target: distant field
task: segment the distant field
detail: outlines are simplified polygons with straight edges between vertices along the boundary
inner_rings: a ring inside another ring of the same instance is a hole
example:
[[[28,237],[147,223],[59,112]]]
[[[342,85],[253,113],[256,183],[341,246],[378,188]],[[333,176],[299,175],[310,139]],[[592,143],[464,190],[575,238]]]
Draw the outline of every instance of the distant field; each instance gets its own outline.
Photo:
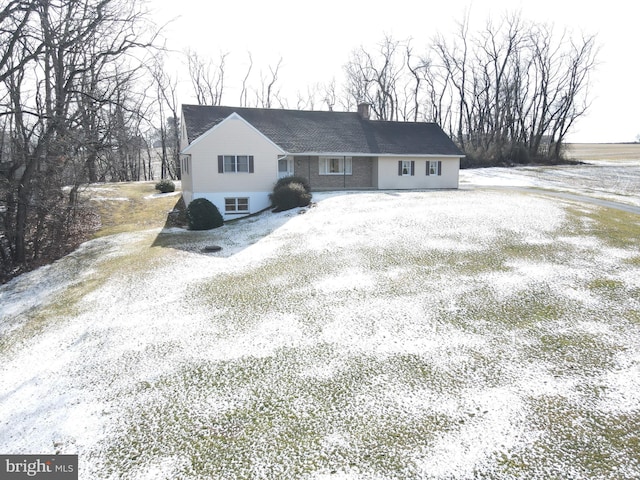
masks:
[[[640,160],[640,143],[575,143],[573,144],[567,144],[567,152],[569,157],[578,160],[586,161],[591,160]]]

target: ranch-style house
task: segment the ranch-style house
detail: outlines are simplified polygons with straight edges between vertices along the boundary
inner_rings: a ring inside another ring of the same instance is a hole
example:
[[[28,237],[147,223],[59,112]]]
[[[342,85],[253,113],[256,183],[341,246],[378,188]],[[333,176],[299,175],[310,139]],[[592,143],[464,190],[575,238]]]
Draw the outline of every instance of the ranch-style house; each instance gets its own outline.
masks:
[[[269,196],[278,178],[291,175],[306,177],[313,191],[378,189],[383,190],[458,189],[460,159],[464,155],[436,123],[370,120],[368,104],[360,104],[357,112],[306,111],[295,110],[188,105],[182,106],[181,167],[183,196],[187,205],[195,198],[206,198],[216,205],[226,220],[258,212],[270,206]]]

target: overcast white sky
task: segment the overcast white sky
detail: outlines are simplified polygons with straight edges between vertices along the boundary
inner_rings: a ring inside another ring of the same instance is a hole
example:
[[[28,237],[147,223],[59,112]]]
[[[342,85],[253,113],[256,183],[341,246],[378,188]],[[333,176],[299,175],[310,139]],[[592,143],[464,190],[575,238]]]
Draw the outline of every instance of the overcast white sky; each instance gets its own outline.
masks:
[[[328,82],[334,77],[340,82],[343,77],[343,68],[352,50],[360,46],[374,46],[386,33],[399,40],[411,37],[417,53],[437,31],[446,36],[463,16],[465,9],[471,9],[471,22],[484,23],[489,16],[498,19],[506,12],[521,11],[523,18],[554,24],[558,31],[567,28],[575,32],[596,33],[600,47],[599,64],[592,81],[592,106],[587,116],[580,120],[569,139],[576,142],[611,142],[634,141],[640,132],[640,96],[638,90],[640,51],[640,1],[616,0],[587,4],[583,1],[565,0],[444,0],[437,2],[422,0],[322,0],[315,2],[284,0],[248,0],[233,2],[190,0],[150,0],[150,6],[157,11],[158,22],[175,19],[165,30],[168,47],[178,50],[192,49],[203,55],[219,56],[220,52],[227,52],[228,94],[222,99],[225,105],[239,105],[239,89],[233,89],[233,76],[242,77],[248,65],[247,52],[251,52],[254,62],[255,84],[259,79],[259,69],[267,75],[269,64],[274,66],[282,56],[283,62],[279,77],[282,92],[293,98],[288,105],[295,109],[295,93],[317,82]],[[185,104],[194,101],[186,90],[180,101]]]

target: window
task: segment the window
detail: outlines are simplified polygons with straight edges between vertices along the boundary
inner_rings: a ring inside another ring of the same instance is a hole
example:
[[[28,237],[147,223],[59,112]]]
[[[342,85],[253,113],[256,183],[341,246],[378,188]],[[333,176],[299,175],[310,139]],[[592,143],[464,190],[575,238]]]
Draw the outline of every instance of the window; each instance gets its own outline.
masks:
[[[319,157],[319,175],[352,175],[352,157],[344,157],[333,156],[329,157]]]
[[[294,174],[294,169],[293,158],[278,158],[278,178],[283,178]]]
[[[441,167],[442,163],[441,161],[427,161],[426,164],[427,168],[426,175],[430,176],[434,175],[439,176],[441,175],[442,165]]]
[[[245,197],[239,198],[225,198],[225,213],[245,213],[249,211],[249,199]]]
[[[218,155],[218,173],[254,173],[254,157],[250,155]]]
[[[190,157],[185,155],[185,156],[182,157],[182,173],[189,174],[190,174]]]
[[[398,175],[401,176],[413,176],[415,173],[415,161],[398,161]]]

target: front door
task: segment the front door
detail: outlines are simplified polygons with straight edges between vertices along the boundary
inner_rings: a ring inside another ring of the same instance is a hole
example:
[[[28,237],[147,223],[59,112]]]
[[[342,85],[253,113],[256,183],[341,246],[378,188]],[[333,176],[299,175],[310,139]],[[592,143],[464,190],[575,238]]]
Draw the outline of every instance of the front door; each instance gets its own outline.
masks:
[[[294,174],[293,167],[293,159],[291,158],[278,159],[278,178],[283,178],[288,176],[292,176]]]

